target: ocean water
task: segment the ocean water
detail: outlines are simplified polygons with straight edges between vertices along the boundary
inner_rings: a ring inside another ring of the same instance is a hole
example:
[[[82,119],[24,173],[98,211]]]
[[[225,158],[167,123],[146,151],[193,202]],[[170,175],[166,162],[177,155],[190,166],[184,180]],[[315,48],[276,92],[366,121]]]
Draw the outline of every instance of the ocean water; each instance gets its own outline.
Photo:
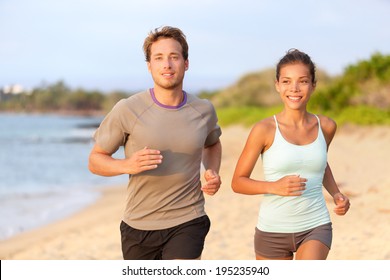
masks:
[[[92,135],[103,118],[99,117],[89,117],[50,115],[0,114],[0,240],[6,239],[16,234],[68,216],[96,201],[99,197],[98,187],[120,184],[125,184],[128,176],[107,177],[97,176],[88,171],[88,157],[93,144]],[[120,149],[114,157],[123,157]]]

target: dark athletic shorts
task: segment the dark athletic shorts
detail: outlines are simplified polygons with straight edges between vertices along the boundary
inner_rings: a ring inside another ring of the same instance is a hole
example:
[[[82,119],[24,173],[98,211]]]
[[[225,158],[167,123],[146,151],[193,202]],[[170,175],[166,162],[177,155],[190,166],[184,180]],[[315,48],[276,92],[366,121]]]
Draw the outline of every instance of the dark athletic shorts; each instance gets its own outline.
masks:
[[[254,240],[255,250],[256,254],[264,257],[272,259],[276,259],[290,257],[296,252],[300,245],[310,240],[317,240],[323,243],[330,249],[332,241],[332,223],[328,223],[312,229],[301,232],[295,233],[280,233],[268,232],[260,231],[256,226]]]
[[[134,229],[122,221],[120,225],[123,258],[126,260],[159,260],[182,259],[195,259],[200,257],[203,250],[205,239],[210,227],[210,221],[207,215],[195,219],[171,228],[160,230],[153,230],[151,231]]]

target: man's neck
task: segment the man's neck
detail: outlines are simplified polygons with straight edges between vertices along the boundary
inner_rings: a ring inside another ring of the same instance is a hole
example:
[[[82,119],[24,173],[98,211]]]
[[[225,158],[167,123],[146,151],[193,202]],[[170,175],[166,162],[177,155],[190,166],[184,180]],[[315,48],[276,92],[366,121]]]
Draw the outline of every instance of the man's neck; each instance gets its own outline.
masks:
[[[154,86],[154,95],[158,102],[166,106],[177,106],[181,104],[183,100],[184,96],[184,94],[182,88],[177,88],[172,90]]]

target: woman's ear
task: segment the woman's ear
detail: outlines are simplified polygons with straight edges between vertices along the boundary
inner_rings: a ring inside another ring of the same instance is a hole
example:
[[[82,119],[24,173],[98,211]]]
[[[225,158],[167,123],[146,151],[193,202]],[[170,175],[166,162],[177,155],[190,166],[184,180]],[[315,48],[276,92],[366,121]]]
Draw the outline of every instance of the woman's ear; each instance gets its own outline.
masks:
[[[276,91],[279,93],[280,93],[279,83],[278,80],[277,81],[276,79],[274,83]]]

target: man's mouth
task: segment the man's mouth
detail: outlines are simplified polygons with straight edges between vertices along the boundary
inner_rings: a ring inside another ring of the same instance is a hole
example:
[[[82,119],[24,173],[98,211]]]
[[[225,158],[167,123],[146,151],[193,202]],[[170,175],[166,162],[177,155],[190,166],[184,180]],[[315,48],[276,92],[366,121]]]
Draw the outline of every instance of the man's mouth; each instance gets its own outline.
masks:
[[[173,73],[163,73],[162,75],[165,77],[170,77],[174,75]]]

